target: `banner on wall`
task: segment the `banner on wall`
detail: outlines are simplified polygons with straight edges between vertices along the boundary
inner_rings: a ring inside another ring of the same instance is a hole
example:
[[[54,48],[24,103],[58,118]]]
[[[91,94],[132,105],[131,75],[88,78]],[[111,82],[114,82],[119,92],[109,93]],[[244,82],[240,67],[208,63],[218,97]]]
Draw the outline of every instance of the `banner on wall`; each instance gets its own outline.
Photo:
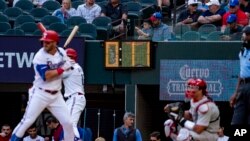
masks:
[[[160,63],[160,100],[172,100],[181,101],[185,99],[184,93],[186,89],[186,81],[190,78],[199,78],[203,79],[207,82],[207,86],[208,94],[216,101],[228,101],[231,96],[234,92],[236,87],[239,70],[239,60],[161,60]]]
[[[0,49],[1,47],[0,54],[0,83],[31,83],[34,79],[34,72],[33,68],[32,61],[36,53],[42,46],[41,42],[39,40],[40,37],[29,37],[25,36],[21,37],[8,37],[4,36],[0,38]],[[84,39],[75,37],[69,45],[69,47],[74,48],[78,53],[78,62],[83,68],[84,66]],[[59,46],[63,46],[66,40],[66,38],[60,38],[60,41]]]

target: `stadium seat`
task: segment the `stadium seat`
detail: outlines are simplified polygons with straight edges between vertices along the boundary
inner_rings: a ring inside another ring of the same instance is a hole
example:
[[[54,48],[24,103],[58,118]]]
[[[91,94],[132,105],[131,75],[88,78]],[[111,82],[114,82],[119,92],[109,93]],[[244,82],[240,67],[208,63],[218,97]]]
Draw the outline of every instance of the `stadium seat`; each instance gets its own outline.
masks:
[[[138,0],[140,1],[137,1],[141,3],[143,7],[148,7],[148,6],[156,4],[158,2],[155,0]]]
[[[78,16],[74,16],[70,17],[67,21],[67,24],[69,29],[74,29],[72,28],[76,25],[79,25],[83,23],[87,23],[86,19],[82,18],[84,17]]]
[[[34,22],[26,22],[24,23],[17,28],[19,28],[23,30],[26,36],[27,35],[33,35],[33,34],[37,29],[37,24]]]
[[[63,31],[62,31],[60,35],[63,37],[68,37],[72,31],[73,30],[67,29]],[[79,32],[76,32],[75,36],[79,36]]]
[[[41,30],[40,29],[36,29],[33,33],[34,36],[41,36],[42,34]]]
[[[11,29],[11,24],[10,26],[9,22],[0,22],[0,35],[5,35],[6,31],[10,29]]]
[[[100,40],[105,40],[109,38],[109,34],[111,31],[112,25],[111,27],[111,22],[112,22],[111,18],[107,17],[97,17],[93,20],[92,25],[93,23],[96,27],[97,33],[97,39]]]
[[[199,41],[201,36],[200,37],[200,33],[195,31],[189,31],[185,32],[182,36],[182,40],[187,41]]]
[[[67,25],[62,23],[52,23],[49,27],[48,29],[53,30],[57,32],[59,34],[66,29],[67,29]]]
[[[17,1],[17,2],[14,7],[18,7],[23,10],[23,11],[25,14],[29,14],[29,13],[34,7],[33,3],[29,0],[21,0]]]
[[[191,31],[191,27],[188,25],[184,25],[186,24],[182,25],[176,25],[173,30],[174,33],[177,40],[181,40],[183,34],[188,31]]]
[[[47,15],[50,15],[49,11],[47,9],[43,8],[33,8],[30,12],[30,14],[34,17],[36,22],[40,22],[43,17]]]
[[[44,16],[41,20],[41,21],[46,28],[47,28],[51,25],[49,24],[55,23],[59,23],[57,22],[61,23],[61,19],[55,16],[49,15]]]
[[[4,14],[0,13],[0,22],[9,22],[9,18]]]
[[[75,0],[77,1],[72,1],[72,7],[76,9],[77,9],[79,5],[84,4],[85,3],[81,0]]]
[[[102,8],[109,2],[105,0],[102,1],[98,2],[95,2]]]
[[[18,29],[10,29],[6,31],[5,35],[10,36],[24,36],[25,34],[23,30],[16,28]]]
[[[131,1],[126,3],[128,12],[128,16],[136,16],[134,17],[139,18],[141,14],[140,11],[142,9],[142,5],[138,2]]]
[[[214,31],[210,33],[209,33],[206,39],[208,41],[220,41],[221,39],[221,37],[223,33],[220,31]]]
[[[21,9],[17,7],[10,7],[6,9],[5,8],[4,14],[8,16],[10,22],[11,21],[15,21],[17,17],[23,14],[23,13],[22,9]]]
[[[84,23],[79,25],[79,30],[80,36],[85,38],[87,40],[95,40],[97,36],[97,32],[96,27],[94,24]]]
[[[33,16],[29,15],[21,15],[19,16],[18,16],[14,22],[14,26],[15,28],[20,26],[24,23],[29,22],[34,22],[35,24],[35,20]]]
[[[202,40],[206,40],[207,37],[209,33],[210,33],[217,30],[217,27],[215,25],[211,24],[205,24],[201,25],[198,29],[199,34],[200,32],[201,38]]]
[[[44,8],[48,10],[51,15],[55,10],[60,8],[61,6],[61,5],[58,1],[48,0],[44,2],[42,6]]]
[[[0,0],[0,12],[4,12],[4,10],[8,7],[5,1],[6,0]]]

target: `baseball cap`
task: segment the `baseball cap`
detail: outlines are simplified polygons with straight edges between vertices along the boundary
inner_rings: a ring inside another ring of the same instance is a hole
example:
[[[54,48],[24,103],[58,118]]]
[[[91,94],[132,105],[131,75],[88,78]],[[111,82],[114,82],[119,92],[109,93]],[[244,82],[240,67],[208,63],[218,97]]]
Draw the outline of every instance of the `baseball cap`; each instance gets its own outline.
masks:
[[[207,3],[205,4],[208,6],[215,5],[220,6],[220,2],[217,0],[211,0]]]
[[[233,7],[239,5],[239,1],[237,0],[230,0],[229,5]]]
[[[236,22],[237,18],[236,14],[230,14],[227,19],[227,23],[231,23]]]
[[[161,20],[162,18],[162,14],[159,12],[155,12],[150,18],[151,21]]]
[[[188,0],[188,5],[197,4],[199,3],[198,0]]]

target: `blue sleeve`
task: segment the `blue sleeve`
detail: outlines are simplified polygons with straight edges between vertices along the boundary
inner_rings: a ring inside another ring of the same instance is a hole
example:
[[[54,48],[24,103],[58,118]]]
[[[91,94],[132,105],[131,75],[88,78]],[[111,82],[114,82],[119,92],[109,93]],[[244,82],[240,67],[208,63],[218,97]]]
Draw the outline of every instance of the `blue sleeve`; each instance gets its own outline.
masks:
[[[45,73],[48,69],[48,66],[43,64],[39,65],[36,65],[36,69],[37,71],[44,81],[46,81],[45,74]]]
[[[113,141],[117,141],[117,129],[115,129],[113,136]]]
[[[140,131],[137,129],[136,130],[136,141],[142,141],[142,139]]]
[[[80,138],[83,139],[84,137],[83,133],[83,129],[79,127],[78,126],[78,131],[80,135]]]
[[[59,141],[65,140],[64,139],[64,134],[63,129],[61,133],[60,132]]]

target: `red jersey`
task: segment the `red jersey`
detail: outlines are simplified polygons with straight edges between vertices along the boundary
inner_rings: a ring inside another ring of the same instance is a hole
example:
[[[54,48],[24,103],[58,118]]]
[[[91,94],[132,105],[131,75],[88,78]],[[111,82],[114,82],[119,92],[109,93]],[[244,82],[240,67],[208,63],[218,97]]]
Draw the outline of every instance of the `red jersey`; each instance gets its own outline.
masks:
[[[236,13],[237,19],[237,24],[245,26],[248,25],[248,21],[249,21],[248,17],[243,11],[239,9]],[[232,13],[228,12],[223,15],[222,25],[227,25],[227,20],[228,16]]]

